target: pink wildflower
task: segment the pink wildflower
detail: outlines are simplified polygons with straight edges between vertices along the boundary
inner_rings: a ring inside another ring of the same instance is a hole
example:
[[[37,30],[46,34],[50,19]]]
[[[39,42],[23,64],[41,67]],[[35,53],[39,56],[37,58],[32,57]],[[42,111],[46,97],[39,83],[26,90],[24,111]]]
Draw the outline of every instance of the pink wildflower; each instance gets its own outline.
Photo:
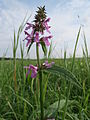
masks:
[[[31,78],[36,78],[38,69],[36,66],[30,65],[28,66],[23,67],[29,70],[28,71],[26,75],[27,78],[31,70]]]
[[[25,39],[23,40],[27,40],[26,48],[32,41],[33,35],[34,30],[32,28],[32,31],[30,35],[27,31],[23,31],[25,32],[25,35],[27,35]]]
[[[33,24],[29,23],[27,23],[28,26],[24,29],[27,30],[31,28],[33,28]]]
[[[46,46],[49,46],[50,44],[49,40],[47,40],[52,38],[52,36],[46,36],[48,37],[43,37],[43,41],[45,42]]]
[[[44,66],[47,68],[51,68],[53,64],[56,64],[54,62],[48,63],[48,61],[45,61],[45,63],[43,63],[43,67]]]
[[[43,23],[43,25],[48,33],[52,33],[49,31],[50,26],[48,26],[47,22],[51,21],[50,20],[50,18],[46,19]]]

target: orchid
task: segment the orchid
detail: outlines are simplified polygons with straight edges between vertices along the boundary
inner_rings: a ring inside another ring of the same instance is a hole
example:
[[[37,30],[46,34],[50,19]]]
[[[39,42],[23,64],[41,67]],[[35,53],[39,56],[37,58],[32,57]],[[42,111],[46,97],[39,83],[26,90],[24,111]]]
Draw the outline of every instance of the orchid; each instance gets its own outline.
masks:
[[[33,24],[29,23],[26,23],[28,26],[24,29],[27,30],[31,28],[33,28]]]
[[[25,35],[27,35],[25,39],[23,40],[27,40],[26,48],[32,41],[32,34],[30,34],[26,31],[24,31]]]
[[[55,63],[54,62],[48,63],[48,61],[45,61],[45,63],[43,63],[43,67],[44,66],[47,68],[51,68],[53,64],[54,66]]]
[[[31,78],[36,78],[38,69],[36,66],[30,65],[28,66],[23,67],[29,70],[28,71],[26,75],[26,79],[31,71]]]
[[[52,35],[46,36],[44,36],[44,32],[45,30],[50,34],[51,33],[49,29],[50,29],[50,25],[49,27],[48,22],[49,22],[51,18],[46,18],[46,14],[45,16],[46,12],[45,14],[44,10],[45,12],[44,8],[42,13],[42,11],[38,12],[36,13],[38,13],[35,17],[34,23],[33,24],[28,22],[24,32],[25,32],[26,37],[25,38],[24,40],[27,40],[26,48],[27,47],[33,43],[36,42],[34,43],[38,43],[39,46],[40,42],[40,41],[45,43],[46,46],[50,46],[49,38],[50,40],[52,37]],[[28,31],[29,30],[31,31]]]
[[[49,31],[50,26],[48,26],[47,22],[51,21],[50,20],[50,18],[46,19],[43,23],[43,25],[48,33],[52,33]]]
[[[37,76],[38,71],[38,67],[36,66],[34,66],[30,64],[29,66],[24,66],[25,69],[28,69],[28,72],[26,74],[26,79],[30,73],[31,71],[31,78],[36,78]],[[54,62],[48,63],[47,59],[42,65],[47,69],[52,67],[52,65],[56,64]]]
[[[47,18],[45,10],[45,5],[44,7],[40,7],[40,9],[38,6],[39,11],[38,9],[36,16],[35,14],[35,20],[32,22],[34,22],[33,24],[28,22],[24,32],[26,36],[24,40],[28,40],[27,41],[26,47],[28,47],[28,51],[29,51],[33,43],[37,44],[36,45],[36,49],[37,61],[37,66],[34,66],[30,64],[29,66],[25,66],[24,68],[29,70],[27,71],[26,75],[26,79],[30,73],[31,74],[31,78],[35,78],[37,77],[37,73],[40,81],[40,102],[41,116],[41,120],[44,120],[43,99],[43,90],[42,77],[42,73],[44,69],[48,69],[51,68],[54,63],[55,62],[48,63],[48,61],[46,61],[42,64],[40,63],[39,52],[39,48],[41,44],[42,48],[42,49],[44,53],[44,55],[47,55],[47,47],[50,46],[49,38],[50,40],[52,37],[51,33],[49,29],[51,28],[48,24],[48,23],[50,20],[50,18]],[[50,35],[49,36],[45,36],[44,34],[45,32],[43,31],[47,31]]]
[[[64,74],[66,79],[66,76],[74,80],[73,83],[77,84],[75,83],[75,79],[78,84],[78,80],[75,77],[70,71],[65,68],[53,65],[56,64],[53,62],[49,63],[47,59],[47,55],[49,59],[49,57],[51,53],[51,48],[50,41],[49,41],[53,36],[51,34],[50,30],[51,26],[48,24],[51,18],[47,18],[45,7],[45,6],[43,7],[38,7],[38,11],[36,11],[35,18],[32,24],[28,22],[24,32],[26,36],[24,40],[27,40],[27,44],[26,45],[28,48],[27,53],[28,53],[33,43],[35,43],[36,47],[36,54],[37,62],[37,66],[34,66],[30,64],[29,66],[26,66],[23,68],[27,69],[26,78],[28,77],[28,81],[29,79],[28,75],[30,75],[31,79],[30,80],[31,83],[29,84],[32,92],[35,93],[35,99],[36,105],[33,106],[37,106],[32,108],[37,108],[35,109],[37,110],[39,110],[39,107],[40,109],[40,119],[39,116],[37,118],[37,119],[42,120],[47,120],[46,118],[47,113],[43,111],[46,109],[44,109],[45,105],[44,105],[47,87],[48,79],[47,80],[48,76],[47,75],[48,75],[49,72],[53,74],[55,74],[59,76],[62,74],[63,76]],[[67,111],[67,102],[69,98],[71,82],[69,85],[69,87],[67,97],[65,105],[64,115],[63,116],[63,120],[66,118],[64,117]],[[46,60],[43,64],[40,58],[40,47],[42,48],[44,55],[46,59]],[[55,113],[55,118],[58,119],[57,114],[58,116],[59,105],[61,101],[60,100],[61,95],[60,94],[60,89],[59,92],[59,100],[57,108],[54,113]],[[78,33],[78,39],[77,37],[76,44],[79,37],[80,31],[80,29]],[[47,77],[43,78],[46,74]],[[54,114],[52,113],[53,114],[48,114],[51,116]],[[49,46],[50,46],[49,50],[47,50]],[[79,87],[82,88],[81,84]],[[49,33],[49,35],[47,35],[47,34]],[[46,113],[46,115],[43,114]],[[40,98],[40,103],[39,101]],[[39,106],[37,105],[40,105],[40,107]],[[45,32],[46,34],[45,36]],[[46,78],[46,80],[44,79]],[[70,82],[70,80],[68,81]],[[76,48],[76,45],[75,46]]]
[[[48,45],[49,47],[50,43],[49,40],[47,40],[52,38],[52,36],[46,36],[48,37],[43,37],[43,40],[47,47]]]

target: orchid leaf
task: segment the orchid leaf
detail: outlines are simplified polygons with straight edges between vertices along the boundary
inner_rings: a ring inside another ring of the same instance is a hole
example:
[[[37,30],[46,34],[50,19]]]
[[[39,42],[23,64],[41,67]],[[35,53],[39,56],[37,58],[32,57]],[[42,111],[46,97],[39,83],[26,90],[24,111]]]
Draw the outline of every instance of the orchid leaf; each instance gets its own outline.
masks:
[[[27,53],[28,54],[31,47],[33,43],[32,41],[28,48]]]
[[[55,101],[53,104],[49,105],[49,106],[46,112],[46,116],[51,117],[55,117],[55,115],[57,111],[58,105],[58,101]],[[65,105],[65,100],[63,98],[61,101],[60,99],[60,103],[59,110],[61,110]]]
[[[43,53],[44,51],[44,56],[48,55],[47,54],[47,50],[46,46],[44,42],[40,42],[40,43],[42,47]]]
[[[81,88],[81,86],[79,82],[78,81],[78,80],[72,72],[67,69],[66,68],[57,66],[53,66],[52,68],[46,69],[47,71],[53,73],[51,74],[55,74],[59,76],[62,75],[67,77],[69,79],[65,79],[69,81],[78,87]]]

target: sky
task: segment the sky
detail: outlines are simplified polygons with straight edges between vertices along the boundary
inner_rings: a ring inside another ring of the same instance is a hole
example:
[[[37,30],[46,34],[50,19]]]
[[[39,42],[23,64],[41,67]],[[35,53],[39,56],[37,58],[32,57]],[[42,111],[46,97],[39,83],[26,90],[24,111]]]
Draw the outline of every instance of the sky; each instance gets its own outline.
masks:
[[[51,57],[60,58],[64,56],[64,54],[65,49],[67,53],[67,57],[68,57],[72,56],[74,48],[77,35],[80,26],[82,27],[81,30],[80,38],[78,43],[76,55],[77,57],[81,57],[82,55],[82,46],[84,47],[83,31],[84,32],[85,32],[88,48],[89,54],[90,52],[90,45],[89,47],[90,41],[90,0],[0,0],[0,57],[2,57],[6,52],[6,56],[8,57],[12,57],[13,55],[13,50],[12,52],[13,46],[13,38],[14,30],[17,32],[19,26],[23,20],[26,14],[28,18],[31,14],[29,21],[32,21],[38,6],[42,6],[44,5],[46,6],[47,16],[51,18],[50,24],[51,26],[51,32],[53,36],[52,41],[52,52]],[[33,58],[37,57],[36,56],[35,51],[35,46],[33,46],[30,51],[30,53],[28,57]],[[20,48],[19,46],[17,53],[17,57],[20,57]],[[21,41],[23,41],[24,37],[24,31],[21,36],[20,42]],[[24,56],[25,58],[26,51],[26,47],[24,47],[25,51]],[[43,53],[41,51],[41,57],[43,57]],[[21,42],[23,43],[21,44],[27,44],[25,43]]]

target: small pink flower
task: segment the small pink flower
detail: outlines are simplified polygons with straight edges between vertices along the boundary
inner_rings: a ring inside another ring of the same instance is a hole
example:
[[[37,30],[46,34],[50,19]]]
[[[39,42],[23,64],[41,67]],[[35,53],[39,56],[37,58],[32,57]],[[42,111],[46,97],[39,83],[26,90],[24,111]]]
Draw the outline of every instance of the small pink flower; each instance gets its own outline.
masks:
[[[27,23],[28,26],[24,29],[27,30],[31,28],[33,28],[33,24],[29,23]]]
[[[23,31],[25,32],[25,35],[27,35],[25,39],[23,40],[27,40],[26,48],[32,41],[34,30],[33,28],[31,33],[30,35],[27,31]]]
[[[50,26],[48,26],[47,22],[51,21],[50,20],[50,18],[46,19],[43,23],[43,25],[48,33],[52,33],[49,31]]]
[[[54,62],[48,63],[48,61],[45,61],[45,63],[43,63],[43,67],[44,66],[47,68],[51,68],[53,64],[54,66],[55,63]]]
[[[52,36],[46,36],[48,37],[43,37],[43,41],[45,42],[46,46],[49,46],[50,44],[49,40],[47,40],[52,38]]]
[[[28,39],[28,41],[26,45],[27,48],[28,46],[32,41],[32,39]]]
[[[31,70],[31,78],[36,78],[38,69],[36,66],[30,65],[28,66],[23,67],[29,70],[28,71],[26,75],[26,79],[27,78]]]

